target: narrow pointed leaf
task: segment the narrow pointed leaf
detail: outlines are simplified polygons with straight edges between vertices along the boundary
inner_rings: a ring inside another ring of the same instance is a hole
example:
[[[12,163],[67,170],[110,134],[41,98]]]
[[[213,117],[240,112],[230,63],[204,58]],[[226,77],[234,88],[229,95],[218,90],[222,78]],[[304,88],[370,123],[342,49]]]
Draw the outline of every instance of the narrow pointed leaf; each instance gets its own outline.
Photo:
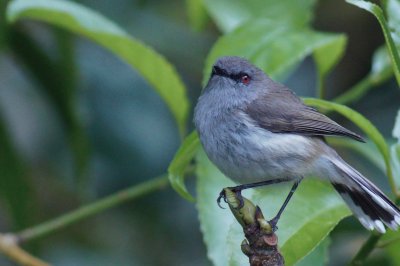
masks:
[[[304,59],[318,50],[336,43],[335,47],[343,45],[341,41],[337,44],[342,35],[317,32],[306,28],[294,26],[283,25],[277,22],[264,19],[260,19],[250,21],[239,27],[234,31],[223,36],[219,39],[213,47],[206,60],[206,65],[204,71],[204,77],[203,84],[205,84],[212,65],[219,56],[234,55],[243,57],[248,59],[261,68],[272,78],[276,80],[282,80],[287,77],[294,68]],[[337,58],[329,58],[324,61],[324,69],[330,67]],[[317,56],[322,65],[322,55]]]
[[[187,189],[184,182],[185,171],[190,163],[193,159],[197,152],[200,144],[197,132],[193,131],[183,142],[181,146],[178,150],[169,166],[168,170],[168,174],[169,180],[173,188],[184,198],[190,201],[194,201],[194,198],[190,194]]]
[[[191,26],[194,30],[199,31],[203,30],[209,20],[209,18],[206,8],[205,10],[204,1],[202,0],[186,0],[186,7],[189,20]]]
[[[393,68],[391,67],[391,63],[389,54],[386,47],[385,46],[381,46],[375,51],[372,59],[372,63],[371,70],[369,74],[371,78],[371,82],[375,85],[377,85],[385,81],[390,77],[393,75]]]
[[[324,85],[324,81],[327,75],[331,70],[339,61],[343,55],[346,46],[347,40],[346,36],[342,34],[338,34],[338,35],[325,45],[322,46],[315,49],[313,56],[316,64],[318,75],[318,92],[317,94],[319,98],[325,98]]]
[[[115,24],[98,13],[87,8],[81,5],[70,1],[52,0],[16,0],[10,2],[7,11],[7,18],[10,24],[22,19],[32,19],[48,23],[62,28],[76,34],[81,35],[97,43],[112,52],[138,71],[155,89],[166,103],[176,120],[180,131],[184,135],[189,107],[189,102],[186,95],[185,87],[174,67],[161,55],[138,40],[135,39]]]
[[[230,32],[250,19],[259,18],[266,18],[272,21],[278,20],[282,23],[303,26],[307,24],[312,18],[312,14],[313,8],[316,2],[315,0],[297,0],[299,1],[283,0],[278,1],[272,0],[253,0],[249,1],[235,0],[203,0],[208,11],[220,30],[224,32]]]

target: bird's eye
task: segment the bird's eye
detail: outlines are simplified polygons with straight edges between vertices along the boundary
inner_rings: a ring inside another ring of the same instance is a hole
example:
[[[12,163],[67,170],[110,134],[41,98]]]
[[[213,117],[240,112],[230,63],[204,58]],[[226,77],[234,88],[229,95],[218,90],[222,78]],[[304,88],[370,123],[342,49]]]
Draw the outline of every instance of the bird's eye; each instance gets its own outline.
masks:
[[[245,84],[243,85],[248,85],[251,79],[250,78],[248,75],[244,75],[242,76],[241,77],[241,83]]]

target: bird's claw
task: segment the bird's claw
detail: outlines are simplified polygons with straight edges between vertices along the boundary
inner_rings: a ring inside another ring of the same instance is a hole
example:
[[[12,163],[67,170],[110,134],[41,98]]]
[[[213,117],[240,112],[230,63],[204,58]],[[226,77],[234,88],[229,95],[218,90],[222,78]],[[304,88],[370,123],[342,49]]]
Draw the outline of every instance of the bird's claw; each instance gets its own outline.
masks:
[[[221,199],[223,199],[226,204],[227,202],[226,196],[225,189],[223,189],[220,193],[217,199],[217,202],[218,206],[222,209],[226,209],[222,206],[221,205]]]
[[[235,209],[240,209],[244,206],[244,202],[243,198],[241,194],[241,189],[239,189],[236,187],[230,187],[228,189],[235,193],[235,200],[239,201],[238,202],[237,208],[236,206]],[[223,189],[220,193],[217,199],[217,203],[220,208],[224,209],[225,208],[221,206],[221,199],[223,199],[226,204],[227,202],[230,206],[231,205],[228,201],[225,189]]]

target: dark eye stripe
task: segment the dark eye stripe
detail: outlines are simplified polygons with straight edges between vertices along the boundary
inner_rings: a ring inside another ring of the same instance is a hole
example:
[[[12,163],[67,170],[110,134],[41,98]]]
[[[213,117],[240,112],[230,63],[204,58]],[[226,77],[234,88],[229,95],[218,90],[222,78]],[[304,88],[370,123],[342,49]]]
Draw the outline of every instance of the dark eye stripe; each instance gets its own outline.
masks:
[[[236,73],[230,74],[226,72],[227,71],[217,66],[214,66],[212,70],[212,72],[211,76],[217,75],[220,76],[226,77],[231,79],[237,82],[240,81],[243,76],[249,76],[247,73],[243,72]]]
[[[237,74],[233,74],[229,75],[231,76],[230,78],[236,81],[240,81],[242,77],[246,76],[250,76],[249,75],[243,72],[241,72]]]
[[[223,69],[217,66],[214,66],[212,70],[212,76],[216,75],[220,76],[227,77],[229,78],[229,74]]]

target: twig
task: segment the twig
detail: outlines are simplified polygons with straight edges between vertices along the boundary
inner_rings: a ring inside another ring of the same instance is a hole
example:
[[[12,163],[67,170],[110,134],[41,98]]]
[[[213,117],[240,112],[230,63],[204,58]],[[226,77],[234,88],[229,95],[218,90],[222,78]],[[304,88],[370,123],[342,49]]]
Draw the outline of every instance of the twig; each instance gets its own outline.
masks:
[[[353,104],[358,101],[367,93],[371,90],[377,88],[381,84],[386,81],[393,76],[393,72],[390,68],[385,69],[380,75],[378,75],[371,73],[366,76],[352,87],[340,95],[333,99],[333,101],[342,104],[347,105],[352,103]]]
[[[353,103],[357,101],[371,89],[374,88],[373,84],[372,84],[370,76],[367,76],[356,84],[351,88],[345,92],[333,99],[333,101],[342,104],[348,104]]]
[[[112,207],[147,194],[164,187],[168,184],[168,179],[166,174],[118,192],[92,203],[82,207],[49,221],[30,228],[28,228],[16,234],[6,233],[8,234],[0,234],[0,252],[18,264],[26,266],[48,266],[49,264],[34,257],[19,247],[18,244],[41,237],[54,232]]]
[[[278,249],[278,239],[270,224],[265,220],[259,207],[255,205],[247,199],[239,195],[228,188],[224,188],[226,199],[232,212],[237,220],[243,228],[244,233],[247,240],[243,240],[241,247],[242,251],[249,259],[250,266],[284,266],[284,259]],[[240,207],[241,200],[244,204]]]
[[[325,99],[326,98],[326,94],[325,81],[325,75],[318,74],[317,83],[317,97],[321,99]]]
[[[17,245],[17,240],[15,236],[11,234],[0,234],[0,252],[2,253],[15,262],[21,265],[28,266],[47,266],[51,265],[39,259],[34,257],[22,249]]]
[[[139,197],[164,187],[168,184],[168,179],[166,174],[161,176],[126,189],[122,190],[104,198],[79,208],[47,222],[38,225],[24,230],[16,234],[18,243],[19,243],[38,238],[58,230],[96,214],[110,208],[125,202]]]

